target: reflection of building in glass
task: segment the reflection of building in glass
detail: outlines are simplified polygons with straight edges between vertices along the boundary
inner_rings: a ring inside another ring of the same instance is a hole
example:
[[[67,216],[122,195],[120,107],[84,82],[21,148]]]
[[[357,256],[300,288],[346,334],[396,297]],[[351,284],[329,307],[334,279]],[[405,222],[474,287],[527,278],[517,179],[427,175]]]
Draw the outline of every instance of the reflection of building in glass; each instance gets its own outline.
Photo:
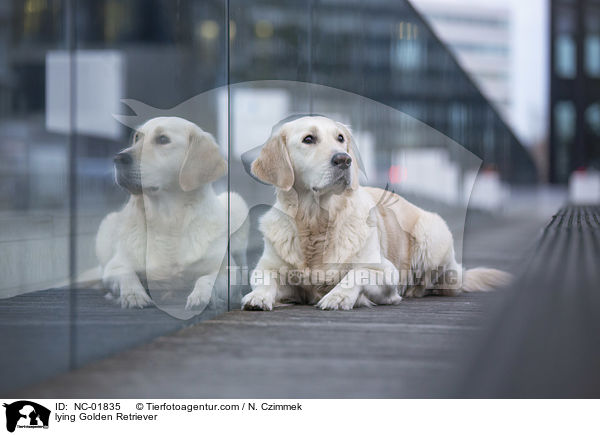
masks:
[[[484,2],[463,4],[455,2],[445,2],[438,0],[418,0],[413,3],[429,22],[436,33],[455,55],[460,64],[473,78],[484,94],[500,111],[506,120],[512,107],[511,97],[511,57],[512,53],[510,28],[511,24],[511,16],[508,9],[499,5],[489,5]]]
[[[550,57],[551,61],[550,122],[550,181],[563,183],[567,181],[572,171],[589,167],[600,169],[600,2],[593,0],[551,0],[551,26]]]

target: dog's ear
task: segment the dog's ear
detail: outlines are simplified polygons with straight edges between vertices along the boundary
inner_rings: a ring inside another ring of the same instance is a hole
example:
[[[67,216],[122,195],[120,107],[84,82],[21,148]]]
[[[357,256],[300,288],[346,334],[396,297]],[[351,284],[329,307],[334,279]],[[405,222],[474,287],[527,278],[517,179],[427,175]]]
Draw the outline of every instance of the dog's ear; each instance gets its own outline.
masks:
[[[351,167],[352,172],[351,189],[354,190],[358,189],[359,184],[360,168],[359,152],[350,127],[344,124],[337,122],[339,128],[343,131],[347,141],[348,147],[348,152],[352,159],[352,163]]]
[[[286,191],[290,190],[294,183],[294,174],[293,169],[286,144],[286,137],[285,132],[281,131],[277,133],[274,133],[262,148],[258,157],[251,165],[251,170],[252,174],[265,183],[271,184],[281,189]]]
[[[198,128],[192,128],[189,135],[188,146],[179,174],[179,183],[182,190],[187,192],[198,188],[225,175],[227,171],[227,161],[220,155],[218,146],[212,136],[208,133],[204,132]]]

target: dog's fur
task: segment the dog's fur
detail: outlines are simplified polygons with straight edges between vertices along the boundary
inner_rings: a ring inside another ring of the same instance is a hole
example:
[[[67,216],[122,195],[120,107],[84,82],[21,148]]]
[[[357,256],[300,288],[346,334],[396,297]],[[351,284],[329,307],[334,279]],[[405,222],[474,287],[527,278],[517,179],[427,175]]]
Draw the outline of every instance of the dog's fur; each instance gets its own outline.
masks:
[[[310,116],[286,123],[269,139],[252,165],[252,172],[257,178],[276,187],[277,199],[274,207],[261,218],[260,227],[264,237],[264,252],[251,276],[252,291],[242,299],[243,309],[271,310],[275,304],[288,301],[315,304],[320,308],[336,310],[378,304],[397,304],[402,300],[401,293],[409,297],[422,297],[429,288],[450,296],[461,291],[487,290],[506,283],[511,275],[494,269],[480,268],[464,271],[455,259],[452,235],[445,222],[439,215],[421,209],[395,194],[381,189],[360,186],[355,147],[351,133],[347,126],[324,117]],[[444,272],[455,271],[456,285],[441,283],[434,278],[439,270]],[[334,164],[332,156],[348,154],[352,160],[348,168]],[[421,275],[421,281],[411,281],[401,278],[409,276],[400,272]],[[302,275],[293,283],[285,275],[289,273]],[[382,280],[380,276],[397,277]]]
[[[116,156],[116,182],[132,194],[122,210],[108,215],[101,223],[96,240],[96,251],[102,270],[102,279],[105,286],[119,296],[122,307],[143,307],[153,303],[141,282],[190,289],[186,309],[203,310],[210,301],[212,290],[226,252],[228,238],[227,229],[227,193],[216,195],[211,183],[227,173],[227,166],[212,136],[187,120],[174,117],[161,117],[149,120],[137,130],[131,145]],[[230,227],[232,232],[241,226],[248,213],[247,206],[240,196],[232,192],[229,197],[231,206]],[[119,163],[124,155],[131,157],[127,164]]]

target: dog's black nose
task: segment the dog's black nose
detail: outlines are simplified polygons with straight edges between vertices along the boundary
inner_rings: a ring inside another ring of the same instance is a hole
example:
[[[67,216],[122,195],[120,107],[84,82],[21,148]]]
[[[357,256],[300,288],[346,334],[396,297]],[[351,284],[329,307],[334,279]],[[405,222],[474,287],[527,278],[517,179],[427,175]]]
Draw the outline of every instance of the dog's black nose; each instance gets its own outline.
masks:
[[[122,152],[117,154],[114,158],[114,163],[122,165],[130,165],[133,161],[133,159],[130,154],[125,152]]]
[[[336,166],[342,169],[346,169],[350,167],[352,160],[352,158],[346,153],[337,153],[333,156],[331,161],[332,165]]]

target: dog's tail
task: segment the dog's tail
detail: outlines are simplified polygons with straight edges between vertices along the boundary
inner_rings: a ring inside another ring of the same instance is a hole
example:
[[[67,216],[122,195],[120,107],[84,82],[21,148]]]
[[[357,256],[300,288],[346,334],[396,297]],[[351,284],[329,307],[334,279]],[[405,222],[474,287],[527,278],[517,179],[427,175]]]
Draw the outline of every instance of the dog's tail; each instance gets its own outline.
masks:
[[[513,277],[511,274],[497,269],[481,267],[465,270],[464,270],[463,275],[462,290],[465,292],[489,291],[499,287],[504,287],[511,283]]]

